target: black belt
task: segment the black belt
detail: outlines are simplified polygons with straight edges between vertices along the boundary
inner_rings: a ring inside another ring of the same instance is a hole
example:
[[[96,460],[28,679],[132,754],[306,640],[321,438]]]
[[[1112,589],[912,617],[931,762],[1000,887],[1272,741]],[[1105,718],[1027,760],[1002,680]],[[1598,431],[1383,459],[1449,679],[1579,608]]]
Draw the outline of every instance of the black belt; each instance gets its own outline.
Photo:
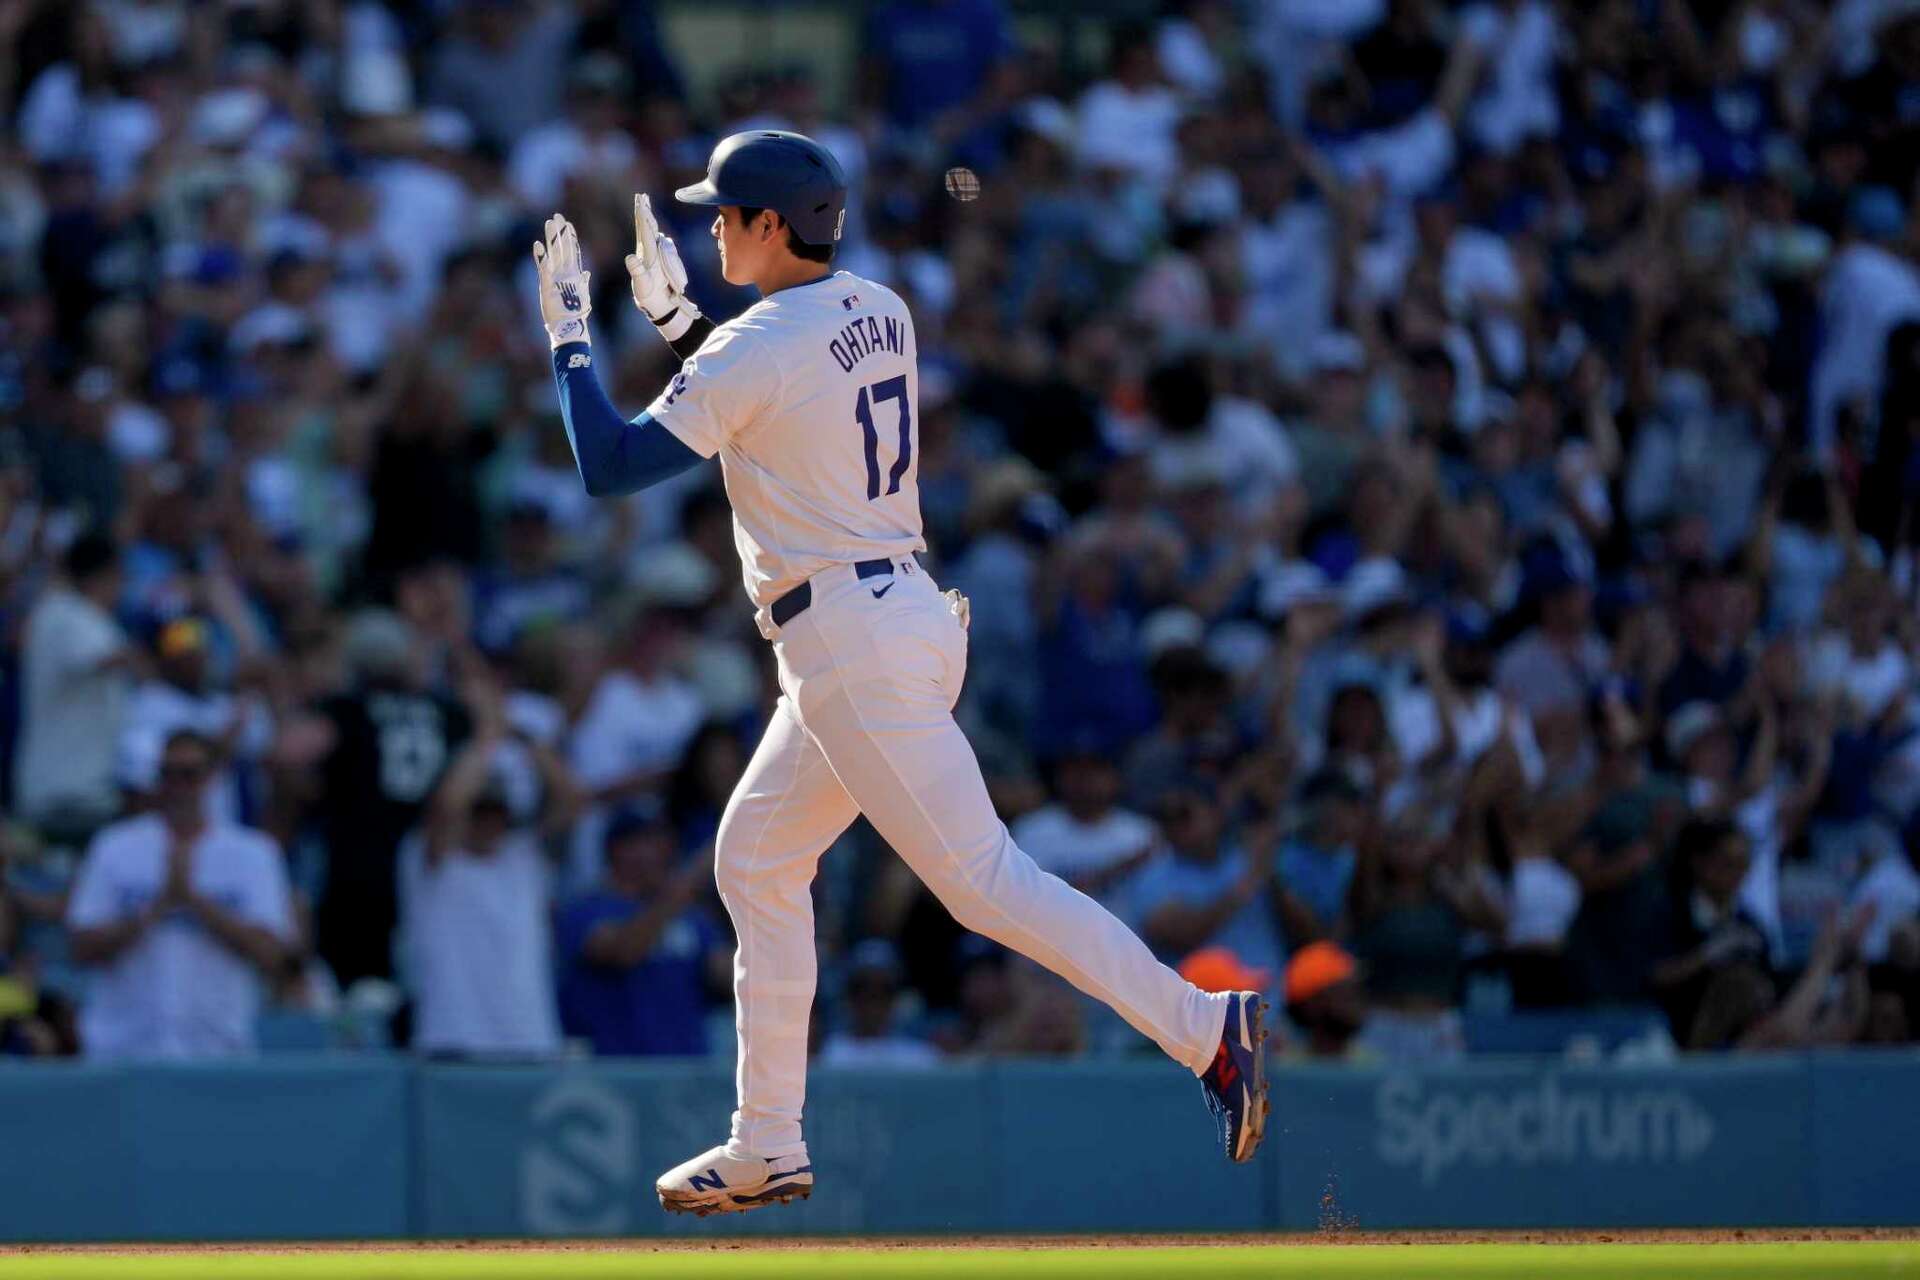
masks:
[[[812,601],[811,582],[803,582],[773,601],[769,609],[769,616],[775,626],[783,627],[809,607]],[[896,572],[895,563],[890,557],[857,562],[852,566],[858,579],[863,580]]]

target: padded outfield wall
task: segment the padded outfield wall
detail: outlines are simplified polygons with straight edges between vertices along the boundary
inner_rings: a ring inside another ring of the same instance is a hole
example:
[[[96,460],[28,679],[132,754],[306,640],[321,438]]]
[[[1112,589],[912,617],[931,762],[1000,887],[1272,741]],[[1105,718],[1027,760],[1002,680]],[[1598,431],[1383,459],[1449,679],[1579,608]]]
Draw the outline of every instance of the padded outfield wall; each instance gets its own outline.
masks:
[[[1029,1231],[1312,1230],[1326,1223],[1364,1228],[1867,1225],[1920,1225],[1920,1053],[1856,1053],[1706,1060],[1656,1068],[1574,1067],[1557,1061],[1509,1060],[1427,1072],[1289,1067],[1276,1072],[1274,1120],[1260,1160],[1244,1167],[1220,1159],[1196,1083],[1168,1065],[999,1063],[916,1072],[815,1072],[807,1133],[820,1185],[812,1201],[774,1212],[698,1221],[663,1216],[651,1197],[651,1177],[724,1133],[732,1079],[710,1065],[596,1061],[544,1067],[429,1065],[398,1057],[277,1058],[225,1066],[0,1065],[0,1240],[56,1240]]]

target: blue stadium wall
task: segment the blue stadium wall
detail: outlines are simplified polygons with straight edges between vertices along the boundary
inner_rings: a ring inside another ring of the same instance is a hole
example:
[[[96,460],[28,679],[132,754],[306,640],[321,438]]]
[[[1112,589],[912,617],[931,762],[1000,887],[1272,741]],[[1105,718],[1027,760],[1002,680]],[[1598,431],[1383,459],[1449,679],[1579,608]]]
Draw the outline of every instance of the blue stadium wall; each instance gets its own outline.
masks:
[[[1195,1083],[1165,1064],[1070,1065],[1001,1063],[923,1073],[815,1072],[807,1134],[821,1186],[812,1202],[773,1212],[699,1222],[663,1216],[651,1196],[652,1176],[723,1134],[732,1080],[709,1066],[596,1062],[547,1067],[424,1066],[399,1057],[274,1058],[239,1066],[0,1065],[0,1239],[23,1241],[684,1234],[1312,1230],[1327,1224],[1371,1228],[1920,1224],[1920,1053],[1846,1053],[1623,1068],[1516,1059],[1430,1072],[1285,1068],[1276,1075],[1273,1123],[1260,1161],[1235,1167],[1220,1159]]]

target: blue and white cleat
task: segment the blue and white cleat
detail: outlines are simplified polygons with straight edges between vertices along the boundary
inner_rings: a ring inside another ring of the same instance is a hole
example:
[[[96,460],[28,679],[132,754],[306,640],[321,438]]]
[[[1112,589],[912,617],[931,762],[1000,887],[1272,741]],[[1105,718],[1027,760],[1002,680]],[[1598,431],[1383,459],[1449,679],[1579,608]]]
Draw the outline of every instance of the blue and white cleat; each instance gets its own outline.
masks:
[[[1208,1107],[1219,1120],[1225,1152],[1231,1161],[1242,1162],[1252,1159],[1262,1139],[1269,1110],[1268,1086],[1265,1075],[1265,1042],[1269,1031],[1261,1024],[1267,1007],[1256,992],[1244,991],[1230,994],[1223,1033],[1214,1061],[1201,1077]]]
[[[661,1206],[667,1211],[692,1213],[703,1217],[714,1213],[739,1212],[767,1205],[809,1198],[813,1183],[811,1165],[805,1153],[769,1159],[756,1157],[738,1158],[729,1156],[724,1145],[712,1149],[668,1171],[657,1180],[656,1189]]]

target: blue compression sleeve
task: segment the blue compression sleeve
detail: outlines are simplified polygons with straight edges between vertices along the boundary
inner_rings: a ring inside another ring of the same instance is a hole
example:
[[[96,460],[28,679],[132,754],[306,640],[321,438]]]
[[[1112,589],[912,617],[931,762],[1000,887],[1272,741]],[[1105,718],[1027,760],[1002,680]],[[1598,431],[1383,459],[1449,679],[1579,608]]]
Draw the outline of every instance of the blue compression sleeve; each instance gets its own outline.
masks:
[[[676,475],[704,460],[696,452],[643,414],[629,423],[613,408],[594,372],[588,343],[565,343],[552,353],[562,418],[587,492],[594,497],[633,493]]]

